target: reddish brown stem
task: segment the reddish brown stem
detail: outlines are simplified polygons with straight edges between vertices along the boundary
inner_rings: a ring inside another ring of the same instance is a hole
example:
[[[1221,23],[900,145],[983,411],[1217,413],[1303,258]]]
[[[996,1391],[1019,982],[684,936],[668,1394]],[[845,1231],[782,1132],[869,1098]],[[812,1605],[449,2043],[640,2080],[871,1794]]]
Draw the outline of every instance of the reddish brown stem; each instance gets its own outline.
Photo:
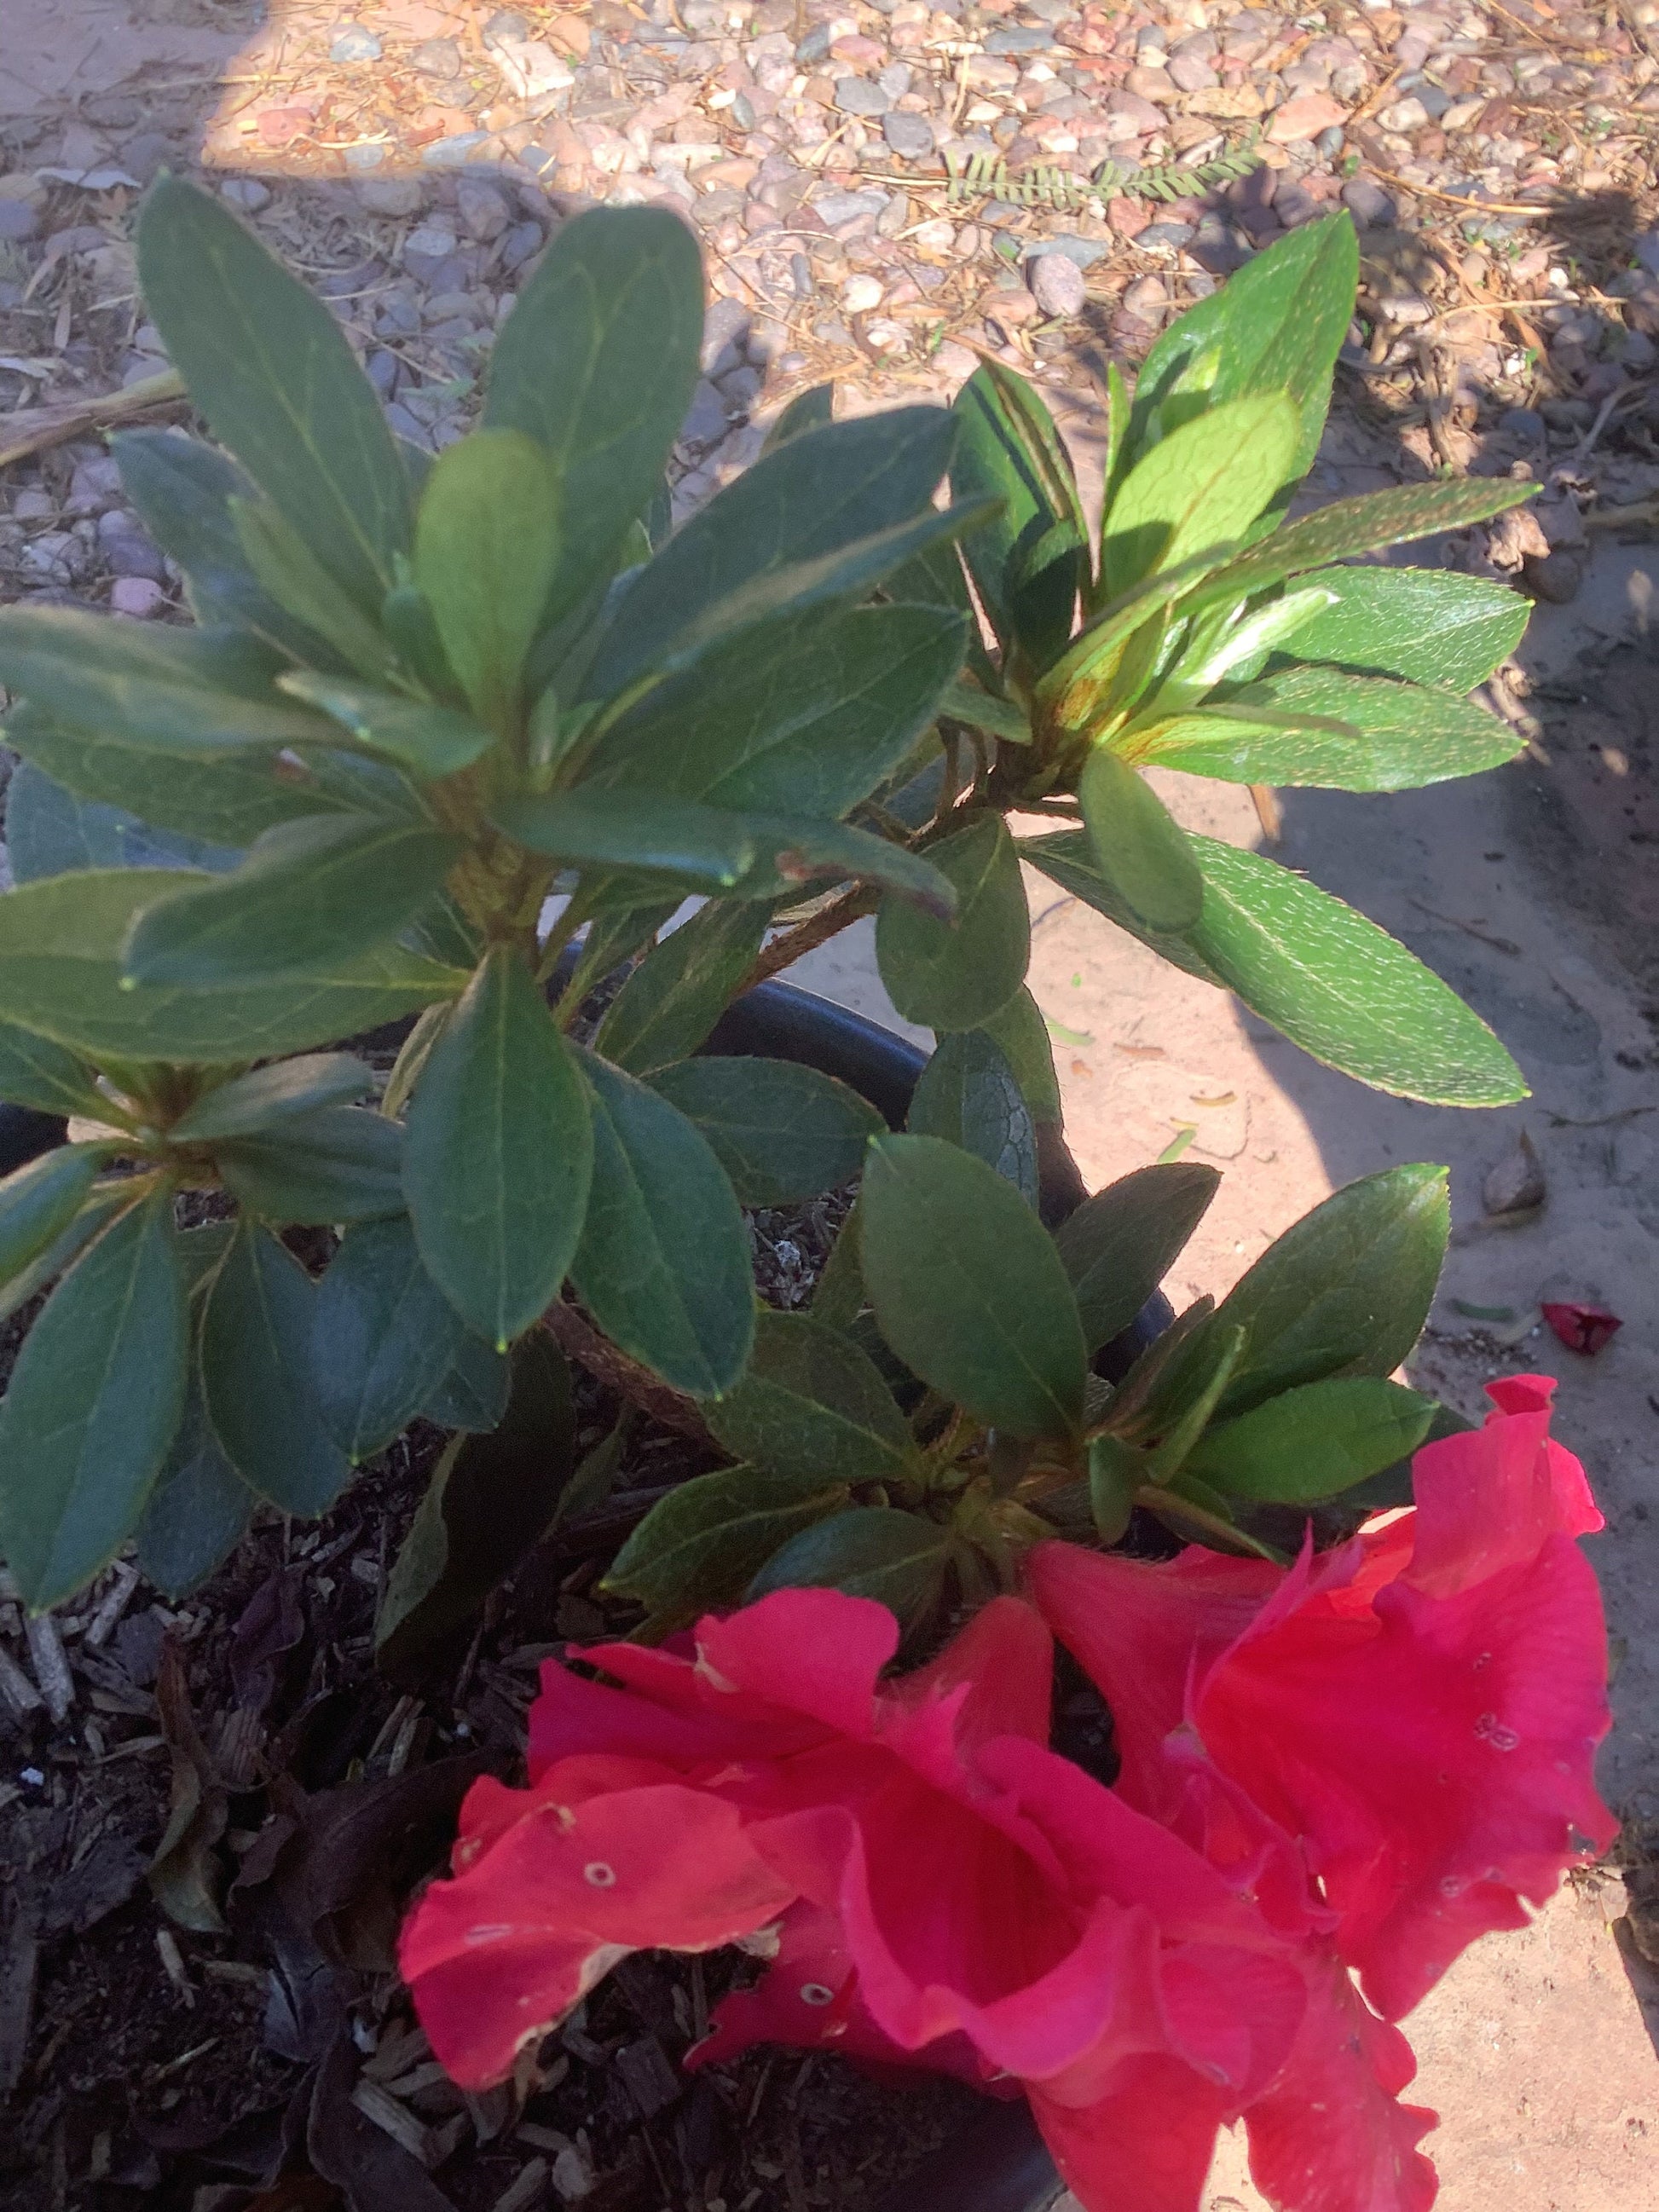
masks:
[[[657,1422],[716,1451],[720,1450],[693,1400],[680,1394],[611,1343],[575,1306],[560,1301],[543,1315],[543,1325],[568,1357],[580,1364],[605,1387],[616,1392]]]

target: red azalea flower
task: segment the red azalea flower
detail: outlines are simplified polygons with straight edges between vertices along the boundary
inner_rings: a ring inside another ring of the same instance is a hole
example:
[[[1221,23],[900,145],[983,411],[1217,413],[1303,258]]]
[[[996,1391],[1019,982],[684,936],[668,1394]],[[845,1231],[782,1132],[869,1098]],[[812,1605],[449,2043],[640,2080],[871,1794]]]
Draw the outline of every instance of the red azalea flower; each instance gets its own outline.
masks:
[[[1477,1936],[1526,1923],[1522,1899],[1541,1905],[1570,1864],[1606,1849],[1615,1829],[1592,1784],[1593,1751],[1607,1729],[1605,1635],[1598,1585],[1574,1540],[1602,1526],[1578,1462],[1547,1436],[1551,1380],[1528,1376],[1491,1386],[1496,1408],[1482,1429],[1425,1446],[1413,1463],[1416,1509],[1287,1572],[1193,1548],[1169,1564],[1150,1565],[1048,1543],[1030,1554],[1030,1589],[1045,1616],[1099,1685],[1113,1711],[1124,1761],[1118,1790],[1140,1808],[1169,1820],[1180,1806],[1194,1749],[1303,1845],[1338,1919],[1334,1942],[1383,2016],[1400,2018]]]

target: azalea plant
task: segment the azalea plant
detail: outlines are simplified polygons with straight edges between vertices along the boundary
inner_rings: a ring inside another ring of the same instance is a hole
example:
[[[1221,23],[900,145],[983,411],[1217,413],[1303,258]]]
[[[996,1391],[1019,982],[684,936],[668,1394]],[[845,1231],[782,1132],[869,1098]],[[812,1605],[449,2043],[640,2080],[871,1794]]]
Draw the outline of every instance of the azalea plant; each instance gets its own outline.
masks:
[[[1346,216],[1304,227],[1170,327],[1129,397],[1115,377],[1099,526],[1036,392],[989,362],[955,402],[836,422],[827,391],[786,409],[757,465],[675,529],[664,471],[696,380],[703,293],[692,234],[662,210],[593,210],[563,225],[501,331],[477,428],[434,460],[394,438],[338,325],[216,200],[163,179],[138,229],[143,297],[212,438],[133,432],[115,441],[128,496],[186,578],[195,626],[143,626],[52,606],[0,610],[15,890],[0,901],[0,1096],[65,1118],[69,1141],[0,1184],[0,1307],[39,1306],[0,1408],[0,1551],[31,1604],[66,1598],[123,1546],[169,1592],[208,1576],[262,1505],[313,1516],[416,1418],[450,1431],[381,1607],[380,1662],[417,1678],[550,1529],[605,1503],[641,1413],[695,1437],[708,1468],[635,1514],[602,1585],[630,1640],[586,1655],[607,1680],[550,1669],[532,1728],[529,1792],[478,1784],[454,1863],[410,1922],[404,1963],[437,2051],[468,2085],[534,2068],[539,2038],[629,1948],[758,1945],[776,1964],[723,2008],[702,2063],[766,2036],[1023,2091],[1087,2205],[1188,2211],[1217,2124],[1244,2113],[1268,2193],[1297,2212],[1416,2212],[1431,2190],[1394,2019],[1481,1928],[1507,1924],[1607,1831],[1588,1765],[1604,1720],[1600,1612],[1572,1539],[1596,1523],[1536,1386],[1510,1384],[1481,1432],[1391,1378],[1427,1316],[1449,1228],[1444,1173],[1400,1167],[1341,1190],[1151,1343],[1126,1335],[1204,1212],[1217,1177],[1188,1160],[1150,1164],[1091,1197],[1068,1183],[1048,1029],[1030,991],[1024,860],[1340,1069],[1413,1098],[1483,1105],[1525,1091],[1498,1039],[1403,946],[1273,860],[1183,832],[1139,770],[1388,791],[1499,763],[1516,740],[1468,694],[1515,645],[1525,609],[1510,592],[1447,571],[1350,564],[1527,495],[1510,480],[1425,483],[1285,519],[1317,444],[1357,276]],[[900,1127],[811,1067],[701,1051],[733,998],[866,914],[894,1004],[939,1040]],[[757,1310],[744,1208],[853,1198],[805,1311]],[[1109,1784],[1049,1747],[1053,1634],[1073,1649],[1110,1710],[1120,1771]],[[579,1462],[568,1356],[621,1400],[617,1429]]]

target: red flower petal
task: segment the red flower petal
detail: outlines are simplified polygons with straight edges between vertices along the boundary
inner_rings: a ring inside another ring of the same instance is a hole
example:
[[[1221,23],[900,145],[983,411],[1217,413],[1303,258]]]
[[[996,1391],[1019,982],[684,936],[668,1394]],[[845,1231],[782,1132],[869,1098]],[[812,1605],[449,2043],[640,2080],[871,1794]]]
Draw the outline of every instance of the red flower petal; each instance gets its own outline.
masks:
[[[1033,2114],[1063,2179],[1089,2212],[1197,2212],[1218,2127],[1230,2114],[1224,2093],[1195,2077],[1188,2068],[1169,2057],[1146,2056],[1121,2068],[1111,2094],[1080,2107],[1065,2104],[1039,2087],[1029,2092]]]
[[[1559,1340],[1571,1349],[1587,1356],[1597,1354],[1623,1326],[1622,1319],[1605,1308],[1584,1302],[1544,1303],[1541,1306],[1542,1316]]]

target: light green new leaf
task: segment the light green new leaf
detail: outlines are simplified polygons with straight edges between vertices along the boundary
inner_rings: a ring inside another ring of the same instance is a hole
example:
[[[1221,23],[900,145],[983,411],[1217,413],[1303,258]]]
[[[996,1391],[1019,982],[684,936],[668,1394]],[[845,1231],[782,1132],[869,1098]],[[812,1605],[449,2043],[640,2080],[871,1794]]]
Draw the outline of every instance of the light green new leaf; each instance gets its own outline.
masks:
[[[809,1199],[851,1180],[862,1166],[866,1143],[885,1126],[880,1115],[852,1088],[808,1066],[784,1060],[708,1054],[662,1067],[651,1075],[651,1085],[699,1130],[724,1168],[742,1205],[775,1207]]]
[[[119,956],[135,915],[171,889],[196,889],[208,878],[157,870],[99,871],[46,879],[0,897],[0,1019],[17,1022],[93,1058],[166,1059],[217,1066],[266,1058],[363,1031],[458,992],[465,979],[453,969],[394,947],[337,961],[294,980],[204,990],[161,986],[125,988]]]
[[[906,1420],[873,1364],[844,1335],[809,1316],[763,1310],[757,1316],[754,1346],[747,1370],[734,1390],[708,1408],[706,1416],[715,1437],[732,1454],[771,1473],[818,1483],[905,1482],[915,1479],[919,1463]]]
[[[325,567],[365,611],[374,611],[394,580],[394,558],[410,545],[409,479],[377,399],[335,318],[214,198],[181,179],[163,175],[146,198],[137,231],[139,281],[146,307],[208,424]]]
[[[756,842],[741,816],[689,799],[658,799],[644,792],[577,789],[553,795],[503,799],[489,817],[504,834],[531,850],[571,866],[636,870],[678,877],[692,888],[728,889],[740,879],[754,858]]]
[[[697,1050],[738,988],[760,949],[769,918],[764,906],[712,901],[652,948],[626,980],[608,1009],[593,1039],[595,1049],[607,1060],[636,1075],[648,1075],[687,1058]]]
[[[306,671],[293,671],[278,678],[278,689],[316,708],[349,731],[360,744],[390,758],[420,779],[440,779],[465,769],[496,742],[491,733],[463,713]]]
[[[404,1130],[377,1112],[349,1106],[328,1106],[285,1121],[263,1133],[216,1142],[214,1158],[226,1186],[248,1212],[274,1223],[325,1225],[382,1218],[403,1210],[402,1169]]]
[[[1182,1469],[1231,1497],[1290,1504],[1311,1503],[1335,1495],[1409,1455],[1425,1440],[1437,1409],[1435,1401],[1373,1375],[1323,1380],[1275,1395],[1240,1417],[1210,1426],[1190,1452]]]
[[[979,1419],[1016,1436],[1066,1437],[1082,1416],[1086,1357],[1077,1306],[1054,1243],[1017,1191],[985,1163],[936,1138],[885,1136],[871,1144],[860,1204],[862,1267],[882,1335],[908,1368]]]
[[[1150,930],[1178,934],[1190,931],[1199,921],[1204,898],[1204,882],[1188,839],[1145,780],[1118,755],[1098,745],[1090,753],[1079,779],[1079,790],[1091,846],[1099,870],[1136,919]]]
[[[208,1420],[198,1380],[193,1377],[173,1449],[146,1501],[134,1534],[135,1559],[143,1575],[175,1601],[204,1583],[231,1553],[246,1529],[258,1500],[226,1457]]]
[[[523,431],[498,428],[476,431],[439,455],[423,490],[416,519],[415,575],[434,617],[447,659],[476,714],[494,730],[507,729],[520,703],[522,671],[562,558],[558,478],[547,450]]]
[[[23,1345],[0,1407],[0,1547],[27,1604],[47,1607],[71,1595],[112,1557],[130,1532],[168,1454],[184,1405],[188,1346],[185,1293],[174,1243],[171,1190],[164,1187],[116,1219],[78,1259],[43,1309]]]
[[[173,1141],[195,1143],[262,1133],[318,1109],[355,1102],[374,1088],[374,1073],[367,1063],[347,1052],[304,1055],[273,1063],[232,1079],[204,1093],[170,1124],[168,1133]]]
[[[1030,919],[1017,853],[1000,814],[986,814],[927,849],[927,859],[946,877],[957,893],[955,923],[936,919],[891,894],[883,901],[877,920],[877,955],[882,979],[896,1009],[905,1018],[939,1030],[975,1028],[996,1015],[1024,982],[1030,954]]]
[[[322,1279],[316,1301],[311,1349],[311,1376],[325,1426],[356,1465],[386,1447],[421,1410],[437,1376],[447,1375],[463,1345],[465,1325],[428,1275],[406,1215],[358,1225],[345,1237]]]
[[[303,975],[390,942],[435,895],[465,847],[461,838],[434,828],[380,824],[331,814],[311,817],[264,833],[234,874],[161,897],[141,910],[125,946],[125,972],[140,985],[184,985],[205,989]]]
[[[594,1150],[592,1188],[580,1243],[569,1267],[573,1285],[600,1328],[625,1352],[645,1363],[674,1387],[697,1398],[717,1397],[730,1389],[743,1372],[754,1337],[754,1297],[747,1234],[732,1188],[713,1152],[696,1129],[658,1092],[590,1052],[580,1056],[592,1101]]]
[[[590,209],[563,225],[517,298],[514,312],[496,338],[489,373],[483,420],[486,428],[526,433],[546,449],[557,484],[562,526],[560,558],[543,617],[551,625],[611,569],[626,534],[647,507],[696,389],[703,318],[701,265],[696,240],[678,217],[661,210]]]
[[[56,1147],[0,1179],[0,1283],[8,1283],[58,1237],[79,1213],[101,1170],[115,1157],[116,1147],[102,1143],[79,1143]]]
[[[1033,1207],[1037,1202],[1039,1182],[1036,1132],[1031,1112],[1006,1055],[987,1030],[976,1029],[944,1035],[917,1082],[906,1125],[910,1133],[942,1139],[983,1160],[1015,1187]]]
[[[1063,647],[1070,634],[1079,585],[1086,581],[1086,536],[1069,459],[1040,398],[1016,374],[985,362],[957,392],[952,409],[961,429],[950,471],[952,495],[958,500],[993,497],[1002,501],[1000,513],[964,542],[963,555],[1006,655],[1011,649],[1032,667],[1044,667]],[[1052,548],[1052,557],[1033,563],[1038,547]]]
[[[1197,1226],[1220,1183],[1218,1171],[1200,1163],[1181,1161],[1137,1170],[1088,1198],[1054,1232],[1055,1243],[1074,1293],[1091,1355],[1128,1327],[1158,1285]]]
[[[526,964],[510,947],[496,946],[477,971],[426,1062],[409,1109],[404,1183],[422,1255],[434,1280],[473,1331],[501,1349],[534,1321],[556,1297],[580,1235],[593,1165],[593,1137],[588,1097],[579,1070]]]
[[[709,1607],[731,1607],[741,1601],[753,1575],[788,1539],[846,1505],[846,1487],[814,1478],[789,1477],[741,1465],[698,1477],[679,1485],[656,1504],[626,1542],[605,1578],[605,1588],[637,1599],[650,1608],[652,1629],[660,1636],[688,1625]]]
[[[883,1603],[906,1626],[915,1624],[932,1611],[940,1596],[954,1546],[946,1528],[914,1514],[881,1507],[855,1507],[834,1515],[789,1540],[752,1578],[746,1594],[750,1601],[783,1589],[826,1587]]]
[[[1298,410],[1287,393],[1272,390],[1224,402],[1167,434],[1130,469],[1107,511],[1102,543],[1103,592],[1115,597],[1159,570],[1171,569],[1220,542],[1240,538],[1269,503],[1288,474],[1299,440]]]
[[[1481,683],[1515,650],[1526,628],[1531,605],[1524,596],[1504,585],[1446,569],[1361,565],[1317,570],[1303,580],[1334,594],[1334,602],[1297,629],[1283,650],[1297,661],[1323,662],[1464,694]]]
[[[240,1476],[258,1495],[286,1513],[313,1518],[332,1504],[349,1475],[349,1462],[324,1425],[311,1375],[310,1352],[318,1288],[302,1267],[269,1231],[245,1217],[207,1292],[203,1315],[200,1356],[204,1398],[214,1434]]]

